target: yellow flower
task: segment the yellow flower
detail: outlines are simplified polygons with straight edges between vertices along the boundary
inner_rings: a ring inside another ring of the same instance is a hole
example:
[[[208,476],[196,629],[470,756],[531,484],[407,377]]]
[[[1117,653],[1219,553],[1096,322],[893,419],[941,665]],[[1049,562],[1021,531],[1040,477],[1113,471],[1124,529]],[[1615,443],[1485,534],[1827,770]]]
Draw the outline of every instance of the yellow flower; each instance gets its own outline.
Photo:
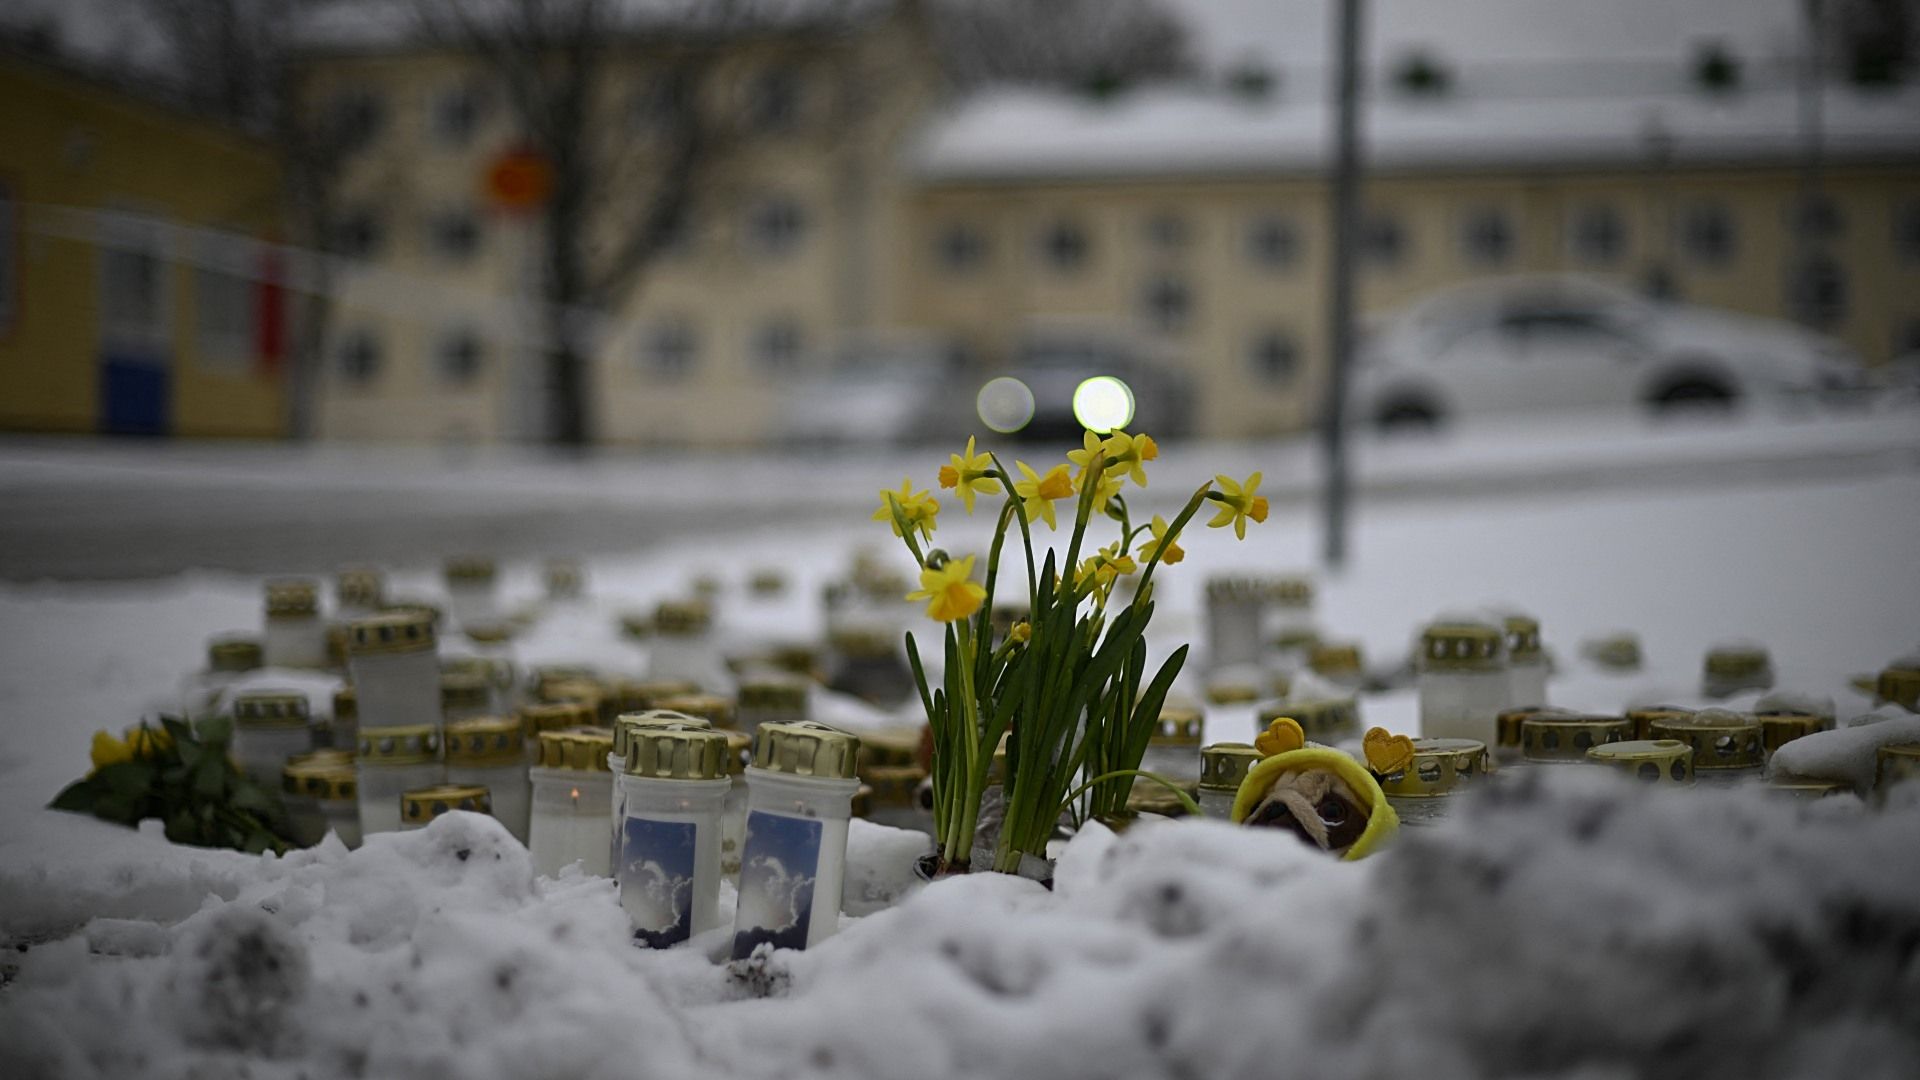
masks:
[[[1111,467],[1116,475],[1123,475],[1142,488],[1147,487],[1147,478],[1142,464],[1157,457],[1157,445],[1146,435],[1132,436],[1123,431],[1115,431],[1102,444],[1103,453],[1112,463]]]
[[[929,600],[927,611],[928,617],[941,622],[950,622],[969,617],[981,607],[986,594],[985,588],[970,579],[975,556],[952,559],[939,569],[927,568],[920,572],[921,589],[907,595],[907,600]]]
[[[1087,588],[1090,582],[1103,598],[1119,576],[1133,574],[1138,568],[1134,560],[1120,549],[1120,543],[1116,541],[1084,560],[1076,571],[1075,584],[1076,590]]]
[[[882,490],[880,507],[872,516],[872,520],[889,523],[895,536],[902,536],[899,524],[893,516],[893,505],[897,503],[909,529],[917,529],[928,539],[935,527],[939,504],[927,491],[913,492],[910,478],[903,478],[902,488],[897,492]]]
[[[941,488],[956,489],[968,514],[973,512],[976,493],[992,495],[1001,493],[1000,481],[988,475],[992,467],[991,455],[975,453],[975,438],[970,436],[963,455],[950,455],[950,464],[939,467],[938,477]]]
[[[1091,431],[1084,431],[1083,436],[1083,446],[1081,450],[1068,451],[1069,462],[1080,467],[1080,476],[1084,476],[1103,455],[1103,441]],[[1078,477],[1075,484],[1078,486]]]
[[[1169,565],[1179,563],[1184,557],[1184,550],[1176,543],[1177,535],[1168,536],[1168,524],[1162,516],[1154,515],[1150,524],[1151,539],[1138,549],[1138,558],[1144,562],[1150,562],[1158,552],[1162,563]]]
[[[1009,631],[1008,640],[1013,642],[1026,643],[1031,640],[1031,624],[1027,621],[1022,621],[1015,624]]]
[[[1070,496],[1073,492],[1072,482],[1065,465],[1056,465],[1043,476],[1039,475],[1025,462],[1016,460],[1016,467],[1025,479],[1014,481],[1014,492],[1021,500],[1028,521],[1042,520],[1052,529],[1058,529],[1053,502]]]
[[[162,727],[135,725],[125,729],[126,743],[136,758],[153,758],[172,746],[172,736]]]
[[[96,770],[111,765],[133,760],[134,756],[133,748],[127,743],[115,738],[104,730],[98,730],[93,737],[90,749],[91,762]]]
[[[1238,539],[1244,539],[1247,519],[1262,523],[1267,519],[1269,507],[1266,498],[1255,494],[1263,476],[1260,472],[1253,472],[1243,485],[1224,475],[1216,475],[1215,479],[1221,491],[1209,493],[1207,497],[1223,505],[1221,510],[1207,523],[1209,527],[1222,527],[1231,523]]]

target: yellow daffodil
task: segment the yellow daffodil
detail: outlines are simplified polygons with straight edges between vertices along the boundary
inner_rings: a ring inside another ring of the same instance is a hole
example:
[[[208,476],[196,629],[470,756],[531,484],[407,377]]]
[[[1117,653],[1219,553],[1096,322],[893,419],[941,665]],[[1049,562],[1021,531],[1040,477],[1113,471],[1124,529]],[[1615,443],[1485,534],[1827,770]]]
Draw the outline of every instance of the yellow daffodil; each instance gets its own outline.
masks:
[[[1143,562],[1150,562],[1158,554],[1162,563],[1169,565],[1179,563],[1184,557],[1184,550],[1175,542],[1178,535],[1168,536],[1168,524],[1162,516],[1154,515],[1149,526],[1151,538],[1138,549],[1138,558]]]
[[[1026,462],[1016,461],[1016,467],[1024,478],[1014,482],[1014,493],[1021,499],[1024,512],[1029,522],[1036,520],[1044,521],[1050,529],[1058,529],[1053,502],[1073,495],[1073,484],[1065,465],[1056,465],[1043,476],[1037,474]]]
[[[970,436],[964,454],[950,455],[950,464],[941,466],[938,472],[939,483],[943,489],[956,489],[969,515],[973,512],[976,494],[998,495],[1002,489],[998,479],[988,475],[993,467],[991,455],[975,453],[975,438]]]
[[[127,744],[136,757],[143,758],[153,757],[172,747],[172,737],[164,727],[136,725],[125,730]]]
[[[1103,441],[1090,430],[1083,432],[1083,445],[1081,449],[1068,452],[1069,462],[1079,467],[1080,475],[1084,476],[1103,455]]]
[[[1138,567],[1134,560],[1120,549],[1120,545],[1117,541],[1084,560],[1076,572],[1075,584],[1077,589],[1084,589],[1091,583],[1103,598],[1118,577],[1135,573]]]
[[[1259,524],[1267,519],[1269,508],[1266,498],[1255,494],[1263,476],[1260,472],[1253,472],[1242,485],[1223,475],[1216,475],[1215,479],[1220,491],[1209,493],[1208,497],[1223,506],[1208,523],[1209,527],[1233,526],[1237,538],[1244,539],[1248,518]]]
[[[1013,642],[1026,643],[1031,640],[1031,624],[1027,621],[1022,621],[1015,624],[1009,631],[1008,640]]]
[[[1102,444],[1102,450],[1106,458],[1113,463],[1110,467],[1116,476],[1123,475],[1142,488],[1147,487],[1147,478],[1142,464],[1157,457],[1157,446],[1150,437],[1145,435],[1133,436],[1123,431],[1115,431]]]
[[[984,587],[970,580],[975,556],[949,560],[943,567],[923,569],[920,574],[921,589],[907,595],[909,601],[928,600],[927,615],[936,621],[949,622],[969,617],[981,607],[986,594]]]
[[[104,730],[98,730],[93,736],[90,751],[91,762],[95,769],[133,760],[134,756],[133,748],[126,742],[115,738]]]
[[[909,529],[916,529],[928,539],[935,527],[939,504],[928,491],[913,492],[910,478],[903,478],[903,484],[898,493],[882,489],[880,507],[872,516],[872,520],[888,523],[896,537],[902,535],[899,523],[893,516],[893,505],[897,503]]]

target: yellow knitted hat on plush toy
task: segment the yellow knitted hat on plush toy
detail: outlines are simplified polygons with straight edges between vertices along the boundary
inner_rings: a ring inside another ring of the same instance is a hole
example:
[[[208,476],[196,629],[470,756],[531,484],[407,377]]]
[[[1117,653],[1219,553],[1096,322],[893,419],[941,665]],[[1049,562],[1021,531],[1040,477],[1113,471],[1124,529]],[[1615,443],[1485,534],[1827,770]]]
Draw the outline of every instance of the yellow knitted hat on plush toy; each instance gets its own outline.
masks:
[[[1339,776],[1365,805],[1369,820],[1361,834],[1341,858],[1348,861],[1365,857],[1387,841],[1398,828],[1398,818],[1371,771],[1348,754],[1329,747],[1307,745],[1298,723],[1289,717],[1276,718],[1254,743],[1265,759],[1250,768],[1236,794],[1231,820],[1238,825],[1255,809],[1280,773],[1321,767]],[[1383,772],[1391,772],[1396,758],[1401,769],[1411,759],[1412,743],[1405,736],[1391,737],[1381,728],[1368,731],[1365,741],[1370,765]]]

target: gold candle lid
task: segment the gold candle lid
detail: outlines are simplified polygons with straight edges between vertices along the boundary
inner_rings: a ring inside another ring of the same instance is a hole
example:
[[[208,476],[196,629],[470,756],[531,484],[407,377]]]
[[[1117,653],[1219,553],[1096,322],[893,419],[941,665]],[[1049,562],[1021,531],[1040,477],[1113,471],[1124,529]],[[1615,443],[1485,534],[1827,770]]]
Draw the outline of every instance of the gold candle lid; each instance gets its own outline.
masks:
[[[290,757],[282,772],[283,794],[326,800],[342,800],[356,798],[357,778],[353,755],[344,751],[325,750]]]
[[[1509,659],[1515,662],[1531,663],[1540,659],[1543,653],[1539,623],[1535,618],[1521,614],[1511,614],[1503,617],[1503,628]]]
[[[1149,744],[1155,746],[1197,746],[1201,745],[1204,720],[1202,712],[1197,708],[1183,705],[1163,704],[1157,723],[1149,739]]]
[[[728,763],[728,773],[732,776],[741,776],[748,765],[752,763],[754,737],[751,733],[733,730],[720,732],[727,742]]]
[[[1259,729],[1265,731],[1277,718],[1288,717],[1297,721],[1308,741],[1331,744],[1345,738],[1357,737],[1360,733],[1360,720],[1357,702],[1355,698],[1328,698],[1275,702],[1262,706],[1257,713]]]
[[[1651,738],[1651,725],[1657,721],[1682,721],[1693,714],[1694,709],[1665,704],[1655,704],[1635,707],[1627,709],[1624,715],[1634,724],[1634,739],[1645,740]]]
[[[711,608],[705,601],[697,600],[668,600],[660,602],[654,611],[653,630],[659,634],[673,636],[690,636],[705,633],[711,625]]]
[[[1522,743],[1521,727],[1525,720],[1536,716],[1573,715],[1570,709],[1548,706],[1536,705],[1505,710],[1496,715],[1496,747],[1519,749]]]
[[[1487,771],[1487,746],[1478,740],[1455,738],[1422,738],[1412,740],[1413,755],[1402,770],[1378,777],[1383,793],[1393,798],[1434,798],[1448,795],[1484,776]]]
[[[1592,639],[1584,643],[1583,652],[1597,665],[1614,671],[1637,670],[1642,664],[1642,652],[1639,637],[1631,632],[1619,632]]]
[[[1880,700],[1898,704],[1910,711],[1920,712],[1920,670],[1901,667],[1887,667],[1880,672],[1875,681],[1874,693]]]
[[[629,611],[618,615],[618,623],[622,638],[633,641],[643,641],[651,636],[653,631],[653,613],[649,611]]]
[[[1761,767],[1764,762],[1760,726],[1755,718],[1724,709],[1708,708],[1679,718],[1656,720],[1649,724],[1650,732],[1656,739],[1677,739],[1687,743],[1694,751],[1693,761],[1696,772],[1702,771]]]
[[[1767,674],[1770,670],[1770,659],[1768,651],[1762,646],[1751,644],[1727,644],[1712,648],[1705,654],[1704,665],[1705,674],[1711,679],[1751,678]]]
[[[604,773],[610,771],[607,759],[612,750],[613,738],[611,730],[591,727],[575,727],[556,730],[543,730],[538,733],[539,758],[536,763],[545,768]]]
[[[897,640],[891,633],[862,627],[839,627],[829,634],[829,646],[832,651],[845,658],[863,660],[881,660],[896,657],[898,649]]]
[[[778,595],[787,589],[787,576],[783,570],[773,567],[761,567],[753,570],[749,577],[749,590],[756,595],[763,596]]]
[[[668,722],[650,722],[632,725],[629,729],[624,769],[627,775],[657,779],[696,780],[717,780],[729,775],[727,739],[710,727]]]
[[[851,734],[813,721],[764,723],[758,728],[755,738],[753,765],[758,768],[790,775],[843,779],[855,778],[861,739]]]
[[[348,624],[346,647],[349,656],[411,652],[434,649],[436,642],[435,622],[430,613],[417,610],[406,610],[353,621]]]
[[[485,709],[491,705],[492,695],[492,685],[490,680],[484,676],[470,672],[443,672],[440,677],[440,690],[442,711]]]
[[[1315,673],[1328,678],[1358,675],[1363,671],[1361,647],[1357,642],[1334,642],[1320,641],[1313,645],[1309,652],[1308,666]]]
[[[382,606],[384,594],[384,576],[378,569],[367,567],[343,567],[336,573],[335,584],[336,603],[342,607],[355,607],[376,610]]]
[[[616,757],[625,758],[628,753],[632,729],[641,726],[672,726],[712,730],[713,726],[709,720],[666,709],[653,709],[623,713],[616,717],[613,727],[613,744],[610,752]]]
[[[233,699],[232,713],[235,724],[242,727],[259,728],[306,728],[310,722],[309,702],[305,693],[295,691],[261,690],[239,694]]]
[[[657,701],[657,707],[709,720],[715,727],[733,727],[735,722],[735,707],[732,700],[721,695],[705,693],[695,693],[670,696]]]
[[[267,581],[264,586],[265,611],[268,617],[299,617],[316,615],[318,611],[318,585],[310,579],[277,579]]]
[[[637,713],[655,709],[665,699],[699,692],[698,684],[682,679],[635,679],[619,678],[606,685],[607,696],[615,703],[619,713]]]
[[[1688,743],[1674,739],[1630,740],[1594,746],[1586,752],[1590,763],[1615,768],[1635,778],[1651,783],[1669,783],[1688,784],[1694,781],[1693,761],[1694,751]]]
[[[332,714],[336,722],[345,719],[357,719],[357,695],[353,685],[345,685],[336,689],[332,696]]]
[[[461,810],[491,815],[491,802],[489,790],[485,786],[445,784],[404,792],[401,796],[401,816],[403,821],[412,824],[424,824],[451,810]]]
[[[572,728],[597,726],[598,714],[596,704],[574,701],[548,703],[537,703],[524,705],[517,711],[526,736],[535,737],[541,733]]]
[[[209,640],[207,644],[209,670],[224,672],[243,672],[261,668],[263,661],[262,643],[255,637],[239,635],[223,635]]]
[[[1204,695],[1208,703],[1221,706],[1244,704],[1260,700],[1260,689],[1255,683],[1237,678],[1226,678],[1216,681],[1210,681],[1206,687]]]
[[[1521,721],[1522,756],[1531,763],[1582,763],[1587,761],[1587,751],[1596,746],[1632,740],[1633,722],[1623,717],[1573,714],[1568,715],[1538,714]]]
[[[1296,575],[1241,575],[1223,574],[1207,578],[1205,587],[1208,599],[1227,600],[1264,601],[1287,607],[1303,607],[1311,604],[1314,594],[1314,586],[1311,579]]]
[[[1882,746],[1876,751],[1875,790],[1883,792],[1895,784],[1912,780],[1920,776],[1920,742]]]
[[[584,589],[585,571],[579,560],[569,557],[551,557],[546,560],[543,570],[544,581],[548,597],[558,599],[571,599],[582,595]]]
[[[471,584],[492,582],[496,575],[496,564],[494,559],[486,555],[467,554],[449,557],[443,565],[444,579],[450,584]]]
[[[524,728],[516,718],[509,716],[475,716],[446,723],[444,730],[445,753],[448,764],[483,766],[521,763],[524,759]]]
[[[462,625],[462,631],[469,640],[477,644],[488,645],[499,645],[510,641],[514,633],[513,623],[506,621],[491,622],[469,623]]]
[[[1419,666],[1422,671],[1495,671],[1505,666],[1504,633],[1495,627],[1476,623],[1434,623],[1422,630]]]
[[[434,725],[407,725],[375,728],[361,727],[358,732],[357,757],[362,763],[386,765],[414,764],[436,761],[440,759],[440,737]]]
[[[866,732],[860,739],[859,771],[862,776],[872,768],[913,766],[918,764],[918,756],[925,727],[910,727],[889,728]]]
[[[384,604],[381,609],[381,614],[403,614],[424,617],[436,630],[443,620],[443,613],[440,607],[430,602],[415,598],[395,598]]]
[[[801,677],[784,672],[754,674],[739,682],[738,703],[742,708],[803,710],[808,704],[809,683]]]
[[[1854,794],[1853,785],[1844,781],[1786,777],[1776,778],[1765,787],[1769,794],[1792,799],[1813,799]]]
[[[1817,732],[1832,729],[1834,722],[1833,718],[1814,714],[1782,712],[1756,713],[1761,729],[1762,743],[1767,754],[1771,755],[1781,747],[1794,740]]]
[[[928,773],[917,765],[875,766],[861,774],[862,783],[872,789],[871,805],[900,808],[916,806],[919,788]]]
[[[1250,743],[1224,742],[1204,746],[1201,752],[1201,772],[1198,788],[1219,790],[1237,790],[1249,769],[1262,759],[1262,755]]]

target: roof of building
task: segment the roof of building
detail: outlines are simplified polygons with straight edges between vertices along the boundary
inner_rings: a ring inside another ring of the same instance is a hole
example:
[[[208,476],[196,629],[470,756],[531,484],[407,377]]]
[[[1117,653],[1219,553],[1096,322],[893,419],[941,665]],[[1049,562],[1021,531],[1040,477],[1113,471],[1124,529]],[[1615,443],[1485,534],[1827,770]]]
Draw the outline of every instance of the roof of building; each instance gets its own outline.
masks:
[[[1319,171],[1330,163],[1332,109],[1322,100],[1276,97],[1255,101],[1197,89],[1155,89],[1103,101],[1050,92],[998,90],[967,99],[933,120],[908,152],[913,170],[924,179],[941,181],[1082,180]],[[1796,160],[1803,152],[1798,96],[1788,89],[1712,93],[1690,90],[1584,97],[1447,97],[1420,100],[1393,93],[1374,94],[1363,110],[1361,125],[1366,163],[1373,169],[1542,167],[1643,164],[1659,155],[1676,164],[1730,164]],[[1832,160],[1920,160],[1920,87],[1909,86],[1876,94],[1831,86],[1823,95],[1823,153]]]
[[[843,27],[889,9],[890,0],[674,0],[606,0],[593,19],[614,34],[655,36],[668,31],[681,35],[793,32]],[[319,0],[303,13],[297,33],[300,46],[307,51],[328,53],[393,52],[443,42],[451,29],[464,33],[482,30],[492,19],[518,19],[519,5],[464,3],[460,0],[444,0],[439,4],[423,4],[418,0]],[[571,9],[555,5],[550,16],[554,26],[564,26]]]

